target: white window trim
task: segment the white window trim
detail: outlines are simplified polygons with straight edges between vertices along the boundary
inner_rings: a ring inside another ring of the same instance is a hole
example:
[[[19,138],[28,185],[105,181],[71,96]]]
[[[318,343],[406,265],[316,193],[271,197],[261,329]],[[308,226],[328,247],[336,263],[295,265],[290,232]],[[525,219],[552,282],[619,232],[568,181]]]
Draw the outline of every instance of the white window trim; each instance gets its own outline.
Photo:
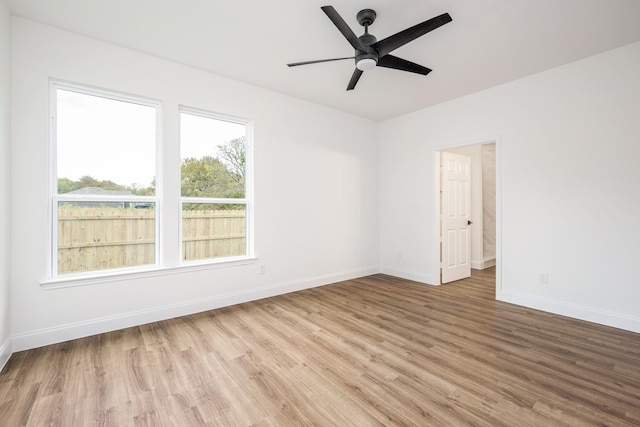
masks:
[[[193,114],[244,125],[246,129],[245,142],[246,146],[245,197],[241,199],[218,199],[179,197],[175,200],[181,207],[183,203],[223,203],[244,204],[246,208],[246,254],[242,256],[214,258],[183,262],[181,245],[182,229],[182,218],[181,213],[177,225],[178,231],[179,259],[164,260],[164,247],[167,243],[162,234],[164,217],[165,201],[162,197],[163,191],[163,134],[162,101],[79,84],[51,79],[50,84],[50,129],[49,152],[50,183],[48,203],[49,238],[48,277],[39,283],[44,289],[55,289],[104,283],[164,276],[189,272],[255,264],[258,259],[255,253],[254,237],[253,132],[253,121],[245,119],[180,105],[177,113]],[[110,196],[66,195],[57,193],[57,152],[56,145],[57,89],[66,90],[99,97],[149,106],[156,108],[156,192],[154,196]],[[58,217],[58,202],[68,200],[107,201],[147,201],[155,203],[156,218],[155,223],[155,264],[55,275],[57,267]]]
[[[50,80],[50,137],[49,152],[50,166],[49,209],[50,227],[49,234],[48,279],[41,283],[60,282],[79,279],[91,280],[113,274],[120,274],[133,271],[141,271],[161,267],[163,241],[161,232],[163,219],[161,198],[162,188],[162,105],[160,101],[138,96],[128,95],[108,90],[104,90],[82,85],[54,80]],[[58,178],[57,169],[57,90],[62,90],[155,108],[156,114],[155,175],[155,196],[124,196],[76,195],[58,194],[57,183]],[[154,264],[102,270],[93,270],[74,273],[58,274],[58,206],[60,202],[79,200],[90,201],[147,201],[155,204],[155,216],[154,225],[155,229],[154,252],[155,260]]]

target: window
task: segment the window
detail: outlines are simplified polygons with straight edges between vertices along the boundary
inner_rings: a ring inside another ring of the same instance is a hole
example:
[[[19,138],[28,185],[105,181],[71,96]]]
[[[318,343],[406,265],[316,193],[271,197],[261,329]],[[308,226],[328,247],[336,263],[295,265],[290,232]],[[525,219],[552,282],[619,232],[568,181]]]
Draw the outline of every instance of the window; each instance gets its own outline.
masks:
[[[161,162],[160,130],[162,128],[160,102],[53,81],[51,90],[52,131],[51,228],[51,282],[66,281],[90,282],[114,274],[148,272],[152,274],[175,268],[199,269],[211,265],[231,265],[247,262],[252,255],[251,228],[250,147],[251,127],[248,121],[185,107],[179,107],[180,141],[166,140],[167,148],[180,146],[180,158]],[[163,191],[160,187],[163,175],[181,178],[167,184]],[[176,239],[167,240],[160,235],[161,229]],[[163,171],[162,164],[172,170]]]
[[[159,251],[158,238],[158,204],[156,187],[159,103],[55,83],[52,87],[53,138],[52,169],[53,173],[52,188],[53,240],[52,277],[102,270],[137,267],[157,264]]]
[[[180,115],[181,178],[181,201],[182,209],[181,254],[183,262],[245,256],[249,254],[248,223],[250,211],[247,184],[247,147],[249,127],[247,122],[241,120],[192,109],[182,108]]]

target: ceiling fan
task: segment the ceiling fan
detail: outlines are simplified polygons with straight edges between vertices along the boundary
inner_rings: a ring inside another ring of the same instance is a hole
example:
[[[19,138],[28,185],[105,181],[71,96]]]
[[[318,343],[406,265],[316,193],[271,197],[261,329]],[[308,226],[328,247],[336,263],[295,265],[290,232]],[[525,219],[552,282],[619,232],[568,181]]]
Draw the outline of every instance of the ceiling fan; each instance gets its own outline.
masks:
[[[321,8],[355,50],[354,56],[292,63],[287,64],[289,67],[349,59],[355,59],[356,67],[347,87],[347,91],[354,89],[363,72],[378,66],[425,75],[433,70],[390,54],[394,50],[423,35],[453,20],[447,12],[399,32],[380,41],[374,36],[368,32],[368,28],[376,19],[376,12],[371,9],[364,9],[357,13],[357,21],[366,28],[364,34],[358,37],[332,6],[323,6]]]

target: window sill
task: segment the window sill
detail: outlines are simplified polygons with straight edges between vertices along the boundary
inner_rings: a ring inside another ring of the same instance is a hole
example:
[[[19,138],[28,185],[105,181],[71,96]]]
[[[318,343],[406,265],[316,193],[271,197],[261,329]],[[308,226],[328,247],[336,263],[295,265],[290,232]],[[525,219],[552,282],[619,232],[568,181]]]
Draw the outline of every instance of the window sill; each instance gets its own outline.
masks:
[[[67,277],[59,277],[46,280],[40,283],[40,286],[45,289],[56,289],[98,284],[126,280],[130,280],[184,273],[189,272],[247,265],[256,263],[258,257],[248,256],[227,258],[223,260],[214,260],[196,261],[178,266],[172,267],[168,267],[152,266],[144,269],[128,270],[124,271],[122,270],[106,272],[94,272],[92,276],[82,275],[70,275]]]

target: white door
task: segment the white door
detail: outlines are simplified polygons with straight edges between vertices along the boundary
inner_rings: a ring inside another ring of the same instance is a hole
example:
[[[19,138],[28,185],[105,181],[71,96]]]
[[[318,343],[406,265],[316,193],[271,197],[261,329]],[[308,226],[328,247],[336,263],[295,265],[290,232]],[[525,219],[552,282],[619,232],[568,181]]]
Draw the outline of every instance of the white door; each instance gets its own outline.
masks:
[[[470,157],[451,153],[442,152],[441,164],[442,168],[441,185],[441,235],[442,239],[441,260],[441,282],[446,283],[471,276],[470,258]]]

